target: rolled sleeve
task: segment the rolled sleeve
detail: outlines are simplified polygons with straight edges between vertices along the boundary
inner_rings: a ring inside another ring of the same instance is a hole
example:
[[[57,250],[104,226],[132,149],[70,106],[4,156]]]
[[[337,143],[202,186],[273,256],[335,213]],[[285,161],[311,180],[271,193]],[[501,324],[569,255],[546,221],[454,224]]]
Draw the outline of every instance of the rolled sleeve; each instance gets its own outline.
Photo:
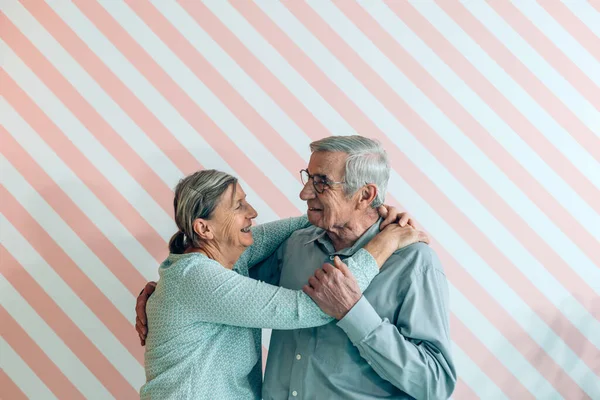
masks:
[[[381,318],[367,299],[363,295],[358,302],[354,306],[337,324],[347,335],[350,340],[355,344],[359,343],[361,341],[377,328],[382,322]]]

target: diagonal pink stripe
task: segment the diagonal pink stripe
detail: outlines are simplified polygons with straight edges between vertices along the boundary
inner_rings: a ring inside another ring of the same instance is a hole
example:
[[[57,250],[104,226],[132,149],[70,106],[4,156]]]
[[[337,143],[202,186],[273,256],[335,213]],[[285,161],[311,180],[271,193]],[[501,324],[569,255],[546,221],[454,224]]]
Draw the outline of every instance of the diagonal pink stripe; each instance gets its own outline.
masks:
[[[232,166],[239,175],[261,195],[273,211],[280,216],[297,214],[297,209],[271,181],[250,159],[204,112],[143,49],[98,3],[88,1],[76,0],[75,4],[119,50],[153,85],[180,113],[190,124],[228,164]]]
[[[462,400],[474,400],[479,399],[479,396],[466,384],[464,380],[459,377],[457,380],[454,392],[452,394],[452,398]]]
[[[3,148],[3,153],[8,160],[38,193],[57,213],[65,222],[123,284],[132,294],[137,295],[140,286],[145,280],[141,274],[119,251],[95,225],[51,178],[16,141],[5,129],[1,124],[0,126],[0,136]]]
[[[568,57],[549,39],[515,6],[509,2],[489,2],[490,6],[518,33],[545,59],[593,105],[600,111],[600,88]],[[441,1],[436,2],[441,6]]]
[[[503,226],[508,230],[527,247],[547,270],[563,283],[572,295],[591,312],[590,302],[596,295],[590,286],[569,267],[550,246],[545,243],[510,206],[508,206],[494,190],[492,186],[478,175],[411,107],[365,62],[354,51],[321,17],[305,3],[298,2],[288,6],[295,15],[353,74],[410,132],[419,132],[412,135],[420,142],[495,216],[501,221],[510,221]],[[600,313],[595,317],[600,319]]]
[[[47,174],[38,166],[28,153],[27,154],[8,132],[0,124],[0,137],[3,147],[3,153],[8,160],[25,178],[44,199],[94,253],[103,263],[129,290],[133,295],[137,295],[139,289],[146,280],[93,223]],[[129,329],[122,328],[113,332],[119,340],[139,362],[143,365],[143,355],[138,342]]]
[[[572,384],[571,378],[562,371],[560,367],[519,323],[480,285],[456,259],[441,246],[434,242],[432,246],[442,261],[449,280],[485,317],[521,354],[543,376],[556,388],[562,387],[565,391],[571,390]],[[477,360],[480,356],[477,351],[470,347],[461,347],[473,360]],[[496,374],[496,369],[490,369],[487,361],[479,367],[491,378]],[[512,390],[505,386],[510,386],[514,384],[509,382],[500,386],[505,392]],[[400,209],[407,209],[395,201],[389,203]],[[457,332],[453,332],[452,337],[457,340],[456,336]],[[589,349],[593,349],[593,345],[589,344]],[[595,372],[598,368],[592,368]]]
[[[0,320],[3,322],[0,325],[0,334],[30,368],[57,398],[72,399],[85,399],[83,395],[48,357],[42,350],[4,308],[0,304]],[[13,384],[7,387],[1,384],[3,379],[0,379],[0,395],[5,399],[13,399],[21,397],[12,397],[21,393],[23,399],[27,398],[7,376],[6,377]],[[2,254],[4,261],[4,256],[11,257],[3,246],[0,245],[0,254]],[[0,377],[5,374],[0,368]],[[21,272],[13,271],[14,275]],[[3,270],[2,275],[7,275]]]
[[[327,129],[306,107],[289,89],[283,85],[280,81],[253,53],[248,50],[236,36],[232,34],[222,22],[201,2],[180,1],[179,3],[228,55],[234,59],[237,63],[285,112],[304,132],[308,136],[314,140],[327,136],[331,134]]]
[[[0,35],[21,59],[86,128],[123,167],[169,215],[172,211],[172,191],[145,162],[84,98],[77,90],[41,52],[25,37],[9,19],[1,14],[0,19],[1,31]]]
[[[94,194],[115,216],[125,227],[144,247],[158,262],[163,261],[165,252],[166,243],[158,234],[141,216],[138,211],[134,208],[69,140],[63,134],[43,112],[4,71],[0,68],[0,84],[3,88],[3,94],[6,99],[62,160],[86,185]]]
[[[467,348],[471,350],[468,354],[475,363],[479,366],[482,371],[486,371],[489,378],[506,394],[508,398],[517,399],[535,399],[534,394],[530,393],[523,385],[485,346],[460,320],[455,314],[451,314],[450,321],[452,336],[455,343],[459,345],[462,349]]]
[[[546,164],[581,196],[596,212],[600,214],[600,204],[594,199],[600,196],[600,191],[584,176],[572,164],[546,137],[471,64],[462,54],[407,2],[389,2],[389,7],[442,59],[466,82],[477,95],[481,98],[544,160]],[[553,95],[551,91],[514,56],[477,20],[463,7],[453,7],[442,1],[439,6],[468,34],[541,106],[595,158],[600,161],[600,139]]]
[[[556,388],[565,392],[570,391],[574,382],[548,354],[516,320],[479,284],[473,278],[445,249],[440,246],[434,245],[433,247],[444,262],[445,270],[451,282],[465,297],[469,298],[471,302],[517,350],[542,376]],[[591,344],[588,349],[593,349]],[[509,387],[513,383],[507,383]]]
[[[598,0],[589,0],[589,2],[600,14],[600,1]]]
[[[493,244],[477,231],[471,222],[462,216],[459,210],[450,203],[441,192],[431,185],[427,177],[414,168],[407,160],[405,156],[392,146],[389,141],[365,115],[349,101],[347,97],[334,85],[327,78],[301,50],[260,10],[251,2],[235,2],[234,5],[253,25],[288,61],[335,109],[361,132],[368,132],[373,136],[377,136],[387,148],[391,149],[390,154],[394,168],[405,171],[410,184],[426,198],[435,200],[434,204],[441,214],[450,216],[448,222],[461,232],[461,236],[468,237],[473,248],[477,250],[479,255],[488,254],[484,259],[535,309],[546,308],[554,310],[553,315],[561,315],[559,311],[544,298],[537,288],[524,278],[523,274],[511,264]],[[588,340],[563,317],[561,317],[568,329],[576,337],[569,337],[563,329],[557,333],[567,340],[570,345],[574,348],[580,347],[583,341],[589,344]],[[551,319],[547,316],[542,316],[550,326]],[[572,388],[576,391],[580,390],[573,381]],[[246,9],[253,9],[253,13],[246,13]]]
[[[44,1],[20,1],[36,19],[87,72],[128,115],[144,132],[168,157],[185,175],[204,168],[194,157],[158,119],[132,92],[77,35]]]
[[[112,395],[116,397],[127,393],[128,398],[133,398],[137,395],[136,391],[83,333],[79,329],[71,320],[31,277],[26,271],[22,270],[24,272],[17,274],[10,274],[4,276],[8,281],[61,339]],[[8,253],[4,247],[0,247],[3,260],[15,261]],[[10,269],[22,268],[18,263],[11,265]]]
[[[372,87],[378,80],[377,75],[366,76],[366,67],[363,62],[350,51],[344,51],[349,47],[340,40],[334,40],[338,37],[325,22],[304,2],[283,3],[332,53],[336,55],[357,78],[362,78],[363,85]],[[429,147],[437,157],[442,159],[446,165],[465,164],[459,156],[449,160],[452,150],[448,148],[444,148],[445,144],[436,139],[430,127],[423,123],[417,124],[423,120],[407,107],[403,111],[401,108],[404,104],[399,97],[393,104],[394,108],[391,112],[408,127],[409,131],[420,133],[419,138],[427,137],[430,142]],[[401,164],[406,164],[396,170],[407,171],[407,179],[418,192],[420,188],[430,195],[423,198],[434,200],[439,207],[442,203],[452,204],[446,196],[402,153],[395,147],[384,133],[370,126],[368,132],[376,132],[389,144],[386,148],[390,150],[390,154],[402,154]],[[453,205],[456,210],[456,215],[469,221],[469,227],[465,233],[470,232],[465,238],[482,239],[481,231]],[[387,87],[384,82],[379,79],[382,84],[372,89],[383,104],[387,103],[387,99],[395,94],[384,91]],[[490,241],[486,238],[486,240],[490,246],[485,252],[489,259],[492,252],[501,255],[506,262],[510,263],[507,257]],[[592,297],[584,299],[584,306],[589,306],[595,296],[592,291]],[[528,281],[519,269],[515,268],[528,285],[533,286],[532,282]],[[593,358],[581,356],[590,363],[593,363]],[[572,342],[571,345],[574,350],[581,345]],[[418,180],[414,179],[418,173],[424,178]],[[476,174],[469,178],[477,181]],[[391,158],[394,166],[395,156]],[[382,89],[383,93],[376,93]],[[438,149],[445,149],[444,153]],[[442,210],[449,210],[445,206]],[[455,226],[461,225],[457,221]],[[551,258],[551,262],[557,262]],[[509,207],[505,209],[511,211]]]
[[[2,388],[0,391],[0,398],[5,398],[13,400],[27,400],[27,397],[21,390],[10,378],[4,371],[5,370],[0,369],[0,388]]]
[[[62,249],[3,186],[0,186],[0,191],[2,199],[2,212],[10,222],[36,250],[40,255],[83,302],[135,357],[141,364],[143,359],[143,349],[137,345],[137,340],[135,332],[132,328],[133,322],[128,321],[108,299],[81,270]]]
[[[160,12],[149,2],[145,4],[139,1],[129,1],[129,5],[159,37],[187,66],[219,99],[235,116],[269,151],[275,157],[286,167],[291,174],[299,180],[298,172],[306,163],[291,146],[281,138],[277,131],[266,121],[256,111],[218,72]],[[198,1],[197,5],[202,6]]]
[[[600,62],[600,37],[596,36],[571,10],[560,1],[542,1],[544,0],[536,2],[544,9],[581,45],[598,61]]]
[[[571,269],[560,257],[494,190],[491,184],[485,181],[419,117],[409,115],[401,121],[413,132],[419,132],[415,137],[429,149],[469,190],[483,204],[497,217],[502,221],[510,221],[505,226],[560,281],[566,286],[572,295],[593,312],[589,303],[596,295],[592,288]],[[534,197],[539,193],[540,185],[533,179],[523,180],[524,176],[531,177],[502,147],[496,143],[481,125],[430,75],[382,29],[377,22],[355,2],[340,2],[336,4],[344,14],[376,44],[380,50],[394,62],[396,66],[470,138],[482,148],[488,156],[501,166],[505,166],[504,171],[528,195],[531,183],[537,186],[539,192],[533,192]],[[333,32],[327,32],[321,39],[334,54],[347,53],[341,55],[340,59],[345,59],[353,72],[393,113],[406,103],[340,38]],[[583,242],[587,255],[600,266],[600,253],[595,250],[599,243],[585,231],[569,213],[561,207],[548,192],[536,202],[557,223],[574,242],[580,234],[585,238]],[[311,14],[309,18],[314,21],[320,17]],[[357,66],[362,66],[362,71],[357,70]]]
[[[501,94],[457,50],[453,48],[452,44],[438,32],[430,23],[411,7],[406,4],[394,3],[389,5],[394,9],[396,13],[441,59],[483,99],[487,102],[504,121],[523,137],[537,131]],[[533,179],[526,179],[526,174],[522,173],[523,168],[518,166],[514,163],[506,164],[511,157],[507,152],[497,153],[495,149],[490,148],[490,144],[485,145],[481,144],[482,148],[489,148],[486,154],[500,165],[506,171],[516,171],[509,176],[516,176],[520,178],[513,180],[520,186],[529,186],[529,196],[538,187],[537,194],[532,198],[539,199],[536,203],[547,215],[552,215],[556,222],[565,232],[569,232],[564,223],[569,220],[566,225],[572,224],[572,216],[568,216],[568,211],[563,211],[561,205],[550,208],[552,203],[542,198],[547,192]],[[588,233],[584,233],[580,229],[578,234],[569,234],[586,252],[597,263],[599,254],[594,250],[597,246],[597,241]],[[554,171],[563,171],[564,167],[568,162],[555,162]],[[527,141],[534,143],[539,143],[537,137],[542,134],[538,132],[535,137],[530,137]],[[570,174],[562,174],[566,182],[577,180],[574,175],[570,181]],[[591,183],[582,181],[581,185],[592,187]],[[550,159],[556,159],[552,155],[548,155]],[[481,143],[481,136],[477,142]],[[592,201],[593,206],[597,201]]]

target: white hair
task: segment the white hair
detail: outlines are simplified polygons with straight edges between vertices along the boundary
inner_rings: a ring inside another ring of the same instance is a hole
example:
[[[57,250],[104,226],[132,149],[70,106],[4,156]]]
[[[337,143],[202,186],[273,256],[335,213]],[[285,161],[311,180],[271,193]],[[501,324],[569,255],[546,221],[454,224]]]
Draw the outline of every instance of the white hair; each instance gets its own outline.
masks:
[[[210,219],[215,209],[220,202],[223,194],[231,184],[235,192],[236,178],[224,172],[210,169],[195,172],[180,180],[175,189],[174,203],[174,219],[179,231],[174,234],[169,243],[169,249],[171,253],[180,254],[184,252],[189,246],[198,247],[200,244],[198,236],[193,227],[194,221],[198,218]]]
[[[310,146],[311,153],[318,152],[342,152],[348,155],[345,166],[344,179],[345,193],[350,196],[357,192],[360,188],[367,184],[374,184],[377,188],[377,194],[371,205],[376,208],[384,203],[388,183],[390,174],[390,167],[387,154],[380,143],[376,140],[356,135],[352,136],[331,136],[311,143]]]

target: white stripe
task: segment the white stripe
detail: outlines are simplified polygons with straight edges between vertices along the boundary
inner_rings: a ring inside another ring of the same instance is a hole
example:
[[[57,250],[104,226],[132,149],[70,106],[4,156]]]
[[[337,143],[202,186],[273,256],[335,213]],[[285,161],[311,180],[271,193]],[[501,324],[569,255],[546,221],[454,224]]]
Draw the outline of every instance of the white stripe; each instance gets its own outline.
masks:
[[[502,392],[494,382],[484,373],[478,367],[459,346],[454,343],[453,342],[452,351],[455,361],[457,370],[460,378],[477,394],[480,399],[498,400],[507,399],[506,395]]]
[[[195,48],[214,68],[257,112],[307,163],[310,154],[309,149],[310,139],[291,119],[246,73],[201,27],[187,13],[179,4],[170,4],[160,1],[153,1],[154,6],[185,36]],[[203,3],[208,7],[225,23],[232,17],[237,16],[235,23],[245,21],[237,15],[237,11],[227,3],[221,2],[217,4],[209,1]]]
[[[89,399],[105,399],[113,397],[88,369],[71,351],[54,332],[37,314],[4,277],[0,275],[0,300],[1,304],[18,324],[25,330],[50,359],[85,397]]]
[[[140,387],[145,381],[144,369],[139,363],[117,339],[112,333],[81,300],[36,251],[20,234],[4,216],[0,214],[0,223],[4,227],[0,233],[0,239],[12,255],[55,302],[73,322],[114,366],[125,379],[134,387]],[[133,310],[134,298],[130,296],[129,304],[131,311],[128,321],[135,321],[135,316]],[[132,322],[131,327],[132,333],[134,328]]]
[[[600,13],[591,5],[589,1],[585,0],[579,0],[575,1],[571,0],[561,0],[564,5],[583,23],[600,39]]]
[[[143,75],[132,66],[129,62],[95,27],[93,23],[86,18],[73,3],[52,0],[48,3],[63,20],[107,66],[159,120],[192,155],[199,162],[206,168],[214,168],[236,175],[235,171],[223,160],[165,98],[146,79]],[[258,221],[269,221],[277,219],[277,215],[269,207],[250,187],[246,182],[240,179],[251,203],[259,213]]]
[[[527,19],[538,29],[568,58],[576,65],[600,88],[600,63],[549,14],[537,2],[527,1],[517,1],[511,0],[514,7],[520,10]],[[600,129],[597,133],[600,133]]]
[[[45,29],[19,2],[13,0],[11,14],[12,20],[59,72],[113,129],[128,144],[132,151],[136,153],[144,160],[146,165],[156,173],[170,188],[181,178],[182,173],[176,167],[149,138],[103,89],[53,37]]]
[[[136,268],[147,279],[157,278],[156,260],[121,223],[95,196],[89,189],[62,161],[15,110],[4,99],[0,97],[0,112],[4,117],[4,126],[12,136],[78,207],[107,238]],[[103,264],[87,246],[45,202],[34,189],[25,183],[26,181],[20,174],[10,167],[15,177],[13,181],[9,180],[7,184],[12,186],[16,193],[22,193],[26,201],[22,204],[28,207],[33,216],[41,212],[37,206],[43,203],[43,211],[38,222],[47,221],[47,230],[74,259],[78,259],[91,280],[107,283],[102,289],[125,316],[130,316],[131,293],[113,276],[108,272]],[[96,274],[104,274],[103,279]],[[85,253],[80,251],[85,248]]]
[[[171,162],[148,138],[102,89],[76,62],[61,46],[29,13],[20,3],[14,1],[12,6],[8,8],[7,14],[12,21],[19,29],[55,67],[59,72],[87,101],[102,117],[129,145],[132,151],[136,152],[145,160],[145,164],[156,172],[169,187],[174,185],[181,176],[181,173]],[[143,189],[139,186],[139,195],[149,203],[146,208],[155,207],[158,213],[159,206],[148,195]],[[90,133],[86,145],[95,144],[95,151],[102,147],[99,140]],[[168,219],[168,215],[163,211],[162,216]],[[86,152],[87,158],[92,158],[90,154]]]
[[[479,99],[475,96],[469,96],[470,90],[463,91],[455,90],[450,92],[463,104],[470,103],[470,110],[478,110],[479,113],[471,111],[479,123],[483,125],[506,150],[517,159],[522,166],[532,173],[535,178],[591,233],[600,241],[600,216],[586,203],[534,152],[527,145],[518,135],[514,134],[506,122],[499,118]],[[511,91],[519,95],[510,97],[523,97],[527,95],[490,59],[470,37],[432,2],[430,7],[422,7],[418,2],[413,4],[440,32],[445,38],[452,38],[452,42],[463,55],[502,93],[507,96],[506,88],[511,87]]]
[[[210,1],[205,3],[211,10],[244,45],[283,84],[315,117],[327,130],[333,134],[351,133],[356,134],[355,129],[337,113],[330,104],[325,101],[322,97],[288,62],[270,43],[265,40],[243,16],[232,6],[226,2]],[[188,19],[176,12],[178,8],[172,7],[165,7],[165,2],[154,1],[155,5],[168,17],[171,13],[175,18],[170,18],[172,22],[176,22],[178,27],[190,29],[185,21]],[[190,36],[192,31],[186,36],[192,40],[196,36]],[[306,143],[302,142],[300,146],[304,147]]]
[[[506,148],[507,152],[531,174],[553,197],[567,209],[570,204],[570,199],[577,199],[577,194],[567,187],[567,193],[563,192],[566,185],[556,186],[554,182],[563,180],[539,159],[539,158],[500,117],[495,114],[476,93],[450,69],[420,38],[407,28],[403,21],[396,17],[394,13],[382,3],[371,3],[362,5],[392,37],[412,55],[418,63],[452,95],[499,144]],[[594,219],[590,220],[582,214],[578,221],[600,241],[600,227],[591,223]],[[464,144],[470,151],[461,151],[461,155],[468,163],[472,157],[481,158],[471,153],[476,150],[465,142],[452,147],[459,152]],[[446,134],[445,130],[436,131],[447,140],[456,136]],[[537,229],[541,234],[545,234],[545,229]],[[509,202],[509,204],[521,203],[520,200]],[[496,182],[495,178],[485,180],[491,182]],[[580,200],[576,200],[581,204],[585,204]],[[475,170],[479,172],[479,165]],[[504,188],[507,184],[500,184]]]
[[[1,336],[0,339],[0,353],[3,357],[0,357],[0,367],[19,389],[30,399],[56,399],[56,397],[33,371],[29,367],[9,345]]]
[[[107,297],[127,319],[132,320],[132,306],[134,299],[132,295],[123,285],[105,266],[97,257],[46,202],[26,181],[3,156],[0,156],[0,163],[2,167],[5,187],[52,238],[57,244],[80,268],[91,281],[95,282]]]
[[[113,157],[70,112],[21,60],[0,40],[0,48],[3,54],[3,68],[43,111],[62,132],[115,188],[165,240],[169,239],[173,232],[170,228],[172,222],[170,217],[127,172]]]
[[[544,377],[525,358],[487,319],[483,314],[468,301],[460,291],[451,284],[449,284],[450,302],[452,311],[462,322],[490,351],[523,385],[528,390],[539,398],[555,398],[560,395]]]
[[[469,60],[531,123],[593,183],[600,188],[600,178],[594,173],[594,169],[598,164],[576,140],[561,126],[521,87],[476,44],[436,6],[426,7],[415,5],[418,10],[433,23],[443,21],[444,26],[433,25],[445,35],[447,30],[460,31],[460,35],[449,39]],[[488,6],[482,3],[477,5],[473,4],[465,4],[468,10],[485,25],[487,29],[515,55],[535,76],[589,128],[600,133],[600,127],[596,126],[600,114],[561,76],[520,36]]]
[[[564,369],[566,373],[582,386],[588,385],[593,373],[546,323],[514,291],[462,238],[407,184],[397,173],[392,172],[390,179],[390,194],[402,200],[403,205],[415,215],[426,229],[444,248],[482,287],[495,301],[511,315],[515,320],[550,357]],[[573,302],[572,296],[567,295],[560,295],[556,292],[550,300],[554,303]],[[596,321],[591,317],[582,317],[579,325]],[[597,341],[592,331],[592,337],[587,336],[590,341]],[[539,290],[543,289],[535,282]],[[589,351],[598,351],[593,348]]]
[[[600,112],[587,100],[561,75],[541,56],[537,53],[533,47],[516,32],[490,7],[486,4],[466,4],[467,9],[501,42],[552,92],[556,95],[557,99],[565,105],[593,132],[600,136]],[[517,108],[525,110],[530,121],[561,151],[561,145],[570,141],[574,141],[564,129],[555,125],[551,118],[532,98],[519,88],[513,91],[510,86],[504,90],[510,94],[514,93],[511,99]],[[585,173],[588,169],[584,168],[585,164],[590,163],[585,156],[590,157],[579,145],[578,153],[566,152],[566,156]],[[588,177],[598,186],[600,181],[597,177],[592,175]],[[585,157],[580,161],[577,157]]]
[[[299,191],[297,179],[270,153],[236,117],[196,76],[187,66],[178,59],[175,55],[143,22],[125,3],[106,1],[99,2],[120,24],[152,57],[165,71],[221,129],[239,148],[241,152],[245,153],[275,186],[286,192]],[[297,197],[289,198],[299,211],[306,208]]]
[[[600,136],[600,128],[597,123],[600,114],[590,102],[579,92],[543,57],[518,33],[488,5],[483,4],[465,4],[466,9],[472,13],[475,18],[479,19],[484,26],[540,80],[562,102],[582,121],[593,131]],[[520,91],[511,91],[509,86],[504,89],[509,93],[514,92],[515,105],[519,104]],[[500,77],[499,70],[492,73],[488,70],[486,75]],[[521,101],[529,100],[529,95]],[[496,85],[500,90],[503,86]],[[533,123],[535,118],[529,118]]]
[[[494,182],[493,189],[535,230],[553,247],[566,262],[572,265],[574,270],[586,281],[599,283],[593,287],[600,295],[600,271],[594,263],[586,257],[564,233],[554,225],[550,219],[545,215],[507,178],[501,170],[497,167],[455,126],[453,122],[402,73],[333,5],[327,2],[311,1],[310,5],[344,40],[356,50],[365,62],[371,66],[407,104],[422,117],[423,121],[431,126],[442,139],[447,142],[466,163],[487,182]]]
[[[330,54],[328,50],[288,13],[281,11],[274,20],[289,33],[292,38],[307,54],[370,118],[406,155],[419,168],[450,198],[459,209],[463,210],[471,220],[499,248],[516,248],[506,255],[514,264],[521,267],[524,274],[562,311],[566,313],[571,322],[600,347],[600,338],[594,338],[594,329],[586,323],[589,313],[569,295],[556,279],[548,273],[540,263],[528,253],[521,243],[514,239],[498,221],[470,195],[422,145],[416,141],[402,125],[368,92],[342,64]],[[283,7],[277,3],[269,3],[267,9],[271,11],[278,7]],[[257,2],[263,7],[263,2]]]

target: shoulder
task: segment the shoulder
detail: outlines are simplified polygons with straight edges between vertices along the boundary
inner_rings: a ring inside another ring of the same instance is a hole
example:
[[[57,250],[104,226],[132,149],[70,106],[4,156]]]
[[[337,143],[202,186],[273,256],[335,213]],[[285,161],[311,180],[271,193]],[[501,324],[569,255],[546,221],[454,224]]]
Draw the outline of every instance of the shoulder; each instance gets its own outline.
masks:
[[[421,274],[430,273],[439,273],[445,275],[442,265],[436,253],[429,245],[420,242],[408,246],[396,251],[392,255],[384,265],[386,269],[393,265],[396,271],[405,277],[408,276],[413,277]]]
[[[182,279],[194,277],[198,278],[214,276],[215,275],[220,274],[227,270],[223,267],[217,261],[210,259],[204,255],[199,253],[190,253],[188,254],[172,254],[161,264],[160,273],[161,279]]]

